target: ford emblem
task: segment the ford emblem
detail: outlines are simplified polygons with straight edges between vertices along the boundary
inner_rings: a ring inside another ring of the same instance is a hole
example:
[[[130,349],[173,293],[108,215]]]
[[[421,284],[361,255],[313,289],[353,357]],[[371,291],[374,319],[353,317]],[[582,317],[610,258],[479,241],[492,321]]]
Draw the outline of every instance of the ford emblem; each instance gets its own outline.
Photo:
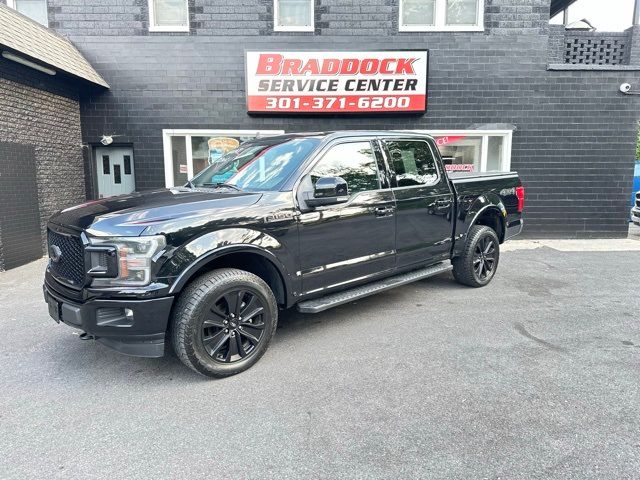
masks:
[[[51,245],[49,249],[49,255],[52,262],[56,263],[61,259],[62,253],[61,248],[56,245]]]

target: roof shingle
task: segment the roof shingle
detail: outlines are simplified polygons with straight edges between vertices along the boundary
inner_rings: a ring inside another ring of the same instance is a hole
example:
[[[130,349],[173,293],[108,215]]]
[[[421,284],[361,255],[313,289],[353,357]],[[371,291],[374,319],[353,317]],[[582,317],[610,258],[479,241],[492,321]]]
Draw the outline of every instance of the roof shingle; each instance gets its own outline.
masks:
[[[0,48],[3,46],[33,58],[43,63],[95,84],[109,89],[108,84],[97,72],[69,40],[61,36],[52,30],[41,25],[12,9],[0,3]]]

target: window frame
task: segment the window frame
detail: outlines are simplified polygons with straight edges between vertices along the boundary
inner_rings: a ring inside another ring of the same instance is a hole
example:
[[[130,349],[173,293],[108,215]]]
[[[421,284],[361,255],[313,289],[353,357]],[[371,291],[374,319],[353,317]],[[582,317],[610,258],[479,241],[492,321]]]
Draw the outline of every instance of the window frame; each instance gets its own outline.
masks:
[[[315,32],[315,0],[307,0],[310,5],[310,14],[311,12],[310,25],[308,26],[287,26],[279,25],[278,21],[279,17],[279,4],[280,0],[274,0],[274,4],[273,11],[274,16],[273,19],[274,31],[279,32]]]
[[[284,134],[284,130],[257,130],[209,129],[162,129],[163,141],[165,188],[172,188],[176,186],[174,183],[173,166],[172,137],[185,137],[186,146],[187,178],[190,179],[194,177],[193,166],[193,155],[191,137],[222,136],[243,136],[254,135],[257,137],[263,137]]]
[[[504,139],[503,148],[503,157],[501,163],[503,169],[498,171],[510,171],[511,165],[511,155],[513,130],[509,129],[483,130],[411,130],[417,133],[421,133],[430,135],[434,137],[453,136],[469,136],[482,137],[480,161],[480,169],[478,173],[487,172],[486,167],[488,158],[488,137],[501,137]]]
[[[186,8],[187,16],[187,26],[165,26],[155,25],[155,4],[154,0],[148,0],[147,5],[148,5],[149,19],[149,25],[148,32],[181,32],[186,33],[190,32],[190,26],[189,9],[188,0],[183,0],[185,4]]]
[[[45,4],[46,20],[46,24],[43,25],[48,28],[49,26],[48,2],[48,0],[42,0]],[[18,11],[16,3],[16,0],[7,0],[7,4],[6,2],[7,7],[14,9],[14,10]],[[39,24],[41,24],[35,20],[28,17],[29,18],[35,22]]]
[[[398,30],[401,32],[427,32],[431,31],[444,32],[482,32],[485,30],[484,26],[485,0],[476,0],[478,6],[477,13],[477,24],[473,25],[446,25],[446,0],[435,0],[434,25],[403,25],[403,16],[405,0],[399,0]]]

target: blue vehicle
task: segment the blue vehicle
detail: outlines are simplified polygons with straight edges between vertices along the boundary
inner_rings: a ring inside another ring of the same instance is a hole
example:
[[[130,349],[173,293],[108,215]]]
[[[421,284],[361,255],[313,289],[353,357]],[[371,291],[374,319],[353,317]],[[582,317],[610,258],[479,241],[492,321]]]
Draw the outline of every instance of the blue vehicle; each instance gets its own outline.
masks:
[[[640,160],[636,160],[634,175],[634,184],[633,184],[631,204],[632,204],[631,215],[631,221],[636,225],[640,226]]]

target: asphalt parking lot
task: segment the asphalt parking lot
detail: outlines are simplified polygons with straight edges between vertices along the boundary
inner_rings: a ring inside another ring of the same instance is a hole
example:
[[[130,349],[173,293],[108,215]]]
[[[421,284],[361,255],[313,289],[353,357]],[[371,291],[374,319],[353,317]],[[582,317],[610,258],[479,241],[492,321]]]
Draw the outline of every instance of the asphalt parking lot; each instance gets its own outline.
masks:
[[[206,379],[183,367],[176,358],[142,359],[123,356],[92,342],[79,340],[75,331],[48,318],[40,289],[43,261],[0,274],[1,333],[0,406],[0,477],[4,479],[49,478],[212,478],[640,478],[640,251],[559,251],[540,243],[504,252],[496,279],[484,290],[458,286],[449,275],[413,284],[313,316],[285,312],[270,350],[255,367],[238,376],[218,381]]]

